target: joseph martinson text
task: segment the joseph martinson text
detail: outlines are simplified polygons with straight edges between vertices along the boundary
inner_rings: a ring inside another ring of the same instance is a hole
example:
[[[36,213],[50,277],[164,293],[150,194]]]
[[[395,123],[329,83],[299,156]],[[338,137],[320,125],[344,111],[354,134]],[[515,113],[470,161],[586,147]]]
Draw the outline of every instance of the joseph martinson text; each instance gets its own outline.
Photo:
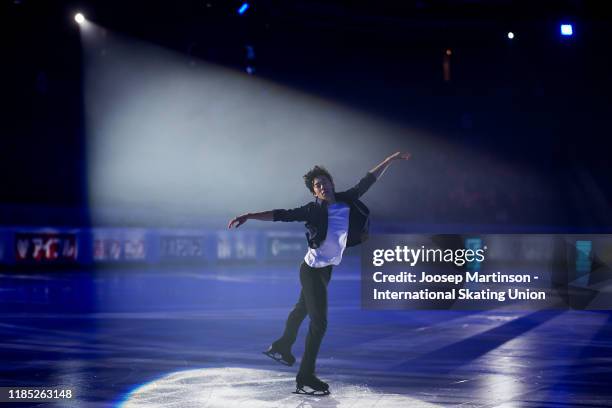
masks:
[[[501,302],[508,300],[546,300],[546,292],[524,288],[510,287],[503,290],[497,290],[474,288],[458,287],[441,290],[426,289],[401,291],[395,290],[387,290],[373,289],[373,300],[465,300],[469,301],[494,300]],[[458,286],[465,284],[516,284],[528,284],[539,278],[528,274],[508,275],[499,272],[487,274],[476,272],[467,272],[463,274],[430,274],[423,271],[419,274],[408,272],[402,272],[398,274],[388,274],[378,271],[371,276],[374,283],[415,284],[453,284]]]

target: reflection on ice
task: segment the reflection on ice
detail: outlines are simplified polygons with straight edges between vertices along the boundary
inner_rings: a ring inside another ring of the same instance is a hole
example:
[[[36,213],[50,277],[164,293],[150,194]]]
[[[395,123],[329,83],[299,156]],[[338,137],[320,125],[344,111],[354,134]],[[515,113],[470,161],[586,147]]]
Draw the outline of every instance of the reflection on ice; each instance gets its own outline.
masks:
[[[179,407],[218,408],[240,407],[259,408],[285,407],[300,408],[340,408],[344,407],[359,408],[373,407],[382,408],[393,408],[403,406],[432,408],[438,406],[402,395],[377,392],[364,385],[353,385],[334,380],[333,376],[325,376],[325,380],[329,380],[332,394],[324,397],[291,394],[295,387],[295,379],[293,373],[258,369],[242,368],[203,368],[173,373],[141,386],[130,393],[120,405],[121,408]]]

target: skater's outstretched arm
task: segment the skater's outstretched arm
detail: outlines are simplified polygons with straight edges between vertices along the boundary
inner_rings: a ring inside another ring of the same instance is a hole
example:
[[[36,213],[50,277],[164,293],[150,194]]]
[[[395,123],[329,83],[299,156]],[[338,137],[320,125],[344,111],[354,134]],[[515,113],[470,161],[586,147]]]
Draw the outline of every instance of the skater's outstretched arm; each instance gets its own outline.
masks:
[[[236,217],[231,220],[228,225],[230,229],[233,227],[237,228],[248,220],[252,219],[264,221],[276,221],[291,222],[296,221],[303,222],[308,221],[310,212],[309,208],[312,204],[307,204],[303,206],[291,209],[278,209],[254,213],[247,213]]]
[[[411,153],[407,152],[402,152],[404,153],[398,151],[384,159],[384,160],[369,171],[369,173],[373,174],[377,180],[381,177],[392,162],[399,160],[409,160],[411,157]]]
[[[273,211],[262,211],[264,212],[251,213],[247,213],[236,217],[230,220],[228,227],[230,230],[232,227],[237,228],[243,224],[250,219],[254,219],[264,221],[273,221]]]

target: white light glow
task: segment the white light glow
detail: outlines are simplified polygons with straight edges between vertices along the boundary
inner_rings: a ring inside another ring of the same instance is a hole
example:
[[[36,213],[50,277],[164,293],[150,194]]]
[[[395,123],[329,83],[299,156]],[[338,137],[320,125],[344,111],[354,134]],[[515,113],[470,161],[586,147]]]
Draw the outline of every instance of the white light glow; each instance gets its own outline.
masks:
[[[85,63],[85,104],[87,113],[88,171],[92,216],[101,223],[121,214],[119,210],[111,214],[111,207],[125,209],[138,208],[142,222],[166,222],[183,217],[225,217],[244,210],[246,203],[256,208],[290,207],[311,197],[303,184],[302,175],[315,164],[327,164],[340,188],[349,188],[360,178],[355,173],[365,171],[374,161],[402,148],[416,150],[425,132],[396,125],[368,114],[252,76],[201,61],[193,66],[186,57],[147,43],[110,33],[86,21],[90,28],[83,36]],[[103,213],[97,210],[110,209]]]
[[[316,397],[292,394],[295,388],[295,373],[258,369],[229,367],[227,368],[208,368],[176,372],[141,386],[130,393],[118,407],[125,408],[140,408],[156,406],[223,408],[231,406],[293,408],[297,406],[347,408],[363,408],[375,406],[379,408],[411,407],[420,408],[434,408],[439,406],[409,396],[376,391],[362,384],[356,385],[345,383],[333,378],[322,377],[330,382],[332,395],[324,397]]]
[[[572,36],[573,34],[573,26],[570,24],[562,24],[561,27],[561,34],[565,36]]]
[[[79,24],[83,24],[81,23],[85,22],[85,18],[83,14],[79,13],[76,13],[74,17],[75,21]]]

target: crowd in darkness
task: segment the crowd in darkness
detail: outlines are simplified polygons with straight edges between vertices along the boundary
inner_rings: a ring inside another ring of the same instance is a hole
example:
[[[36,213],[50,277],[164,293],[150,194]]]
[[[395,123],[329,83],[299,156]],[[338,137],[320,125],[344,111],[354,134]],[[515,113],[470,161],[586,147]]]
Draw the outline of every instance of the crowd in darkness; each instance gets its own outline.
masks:
[[[506,162],[489,157],[455,157],[444,152],[430,152],[431,157],[418,170],[421,174],[411,176],[410,186],[403,187],[400,195],[409,199],[403,200],[405,221],[423,224],[461,224],[472,225],[483,224],[502,225],[563,226],[567,225],[568,206],[562,202],[564,181],[553,172],[542,173],[532,168]]]

